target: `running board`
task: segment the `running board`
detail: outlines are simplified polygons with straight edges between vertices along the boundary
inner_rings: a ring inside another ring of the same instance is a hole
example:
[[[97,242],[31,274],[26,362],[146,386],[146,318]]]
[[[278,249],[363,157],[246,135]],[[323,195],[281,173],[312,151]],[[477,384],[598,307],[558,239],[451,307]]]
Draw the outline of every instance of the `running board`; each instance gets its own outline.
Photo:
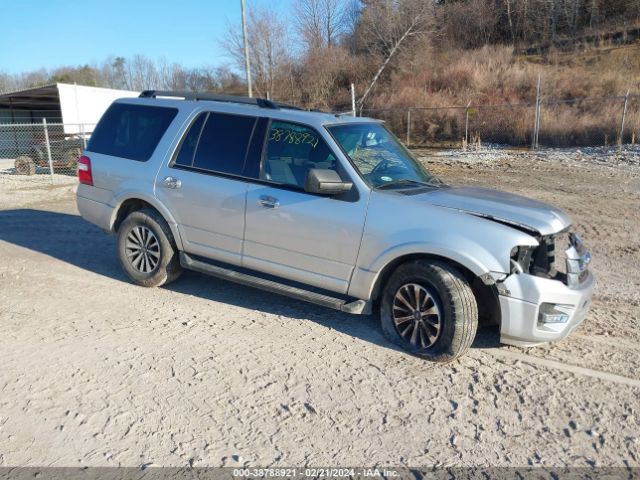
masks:
[[[352,314],[371,314],[371,301],[357,300],[349,303],[345,300],[287,285],[230,269],[210,264],[193,258],[184,252],[180,252],[180,263],[184,268],[215,277],[274,293]]]

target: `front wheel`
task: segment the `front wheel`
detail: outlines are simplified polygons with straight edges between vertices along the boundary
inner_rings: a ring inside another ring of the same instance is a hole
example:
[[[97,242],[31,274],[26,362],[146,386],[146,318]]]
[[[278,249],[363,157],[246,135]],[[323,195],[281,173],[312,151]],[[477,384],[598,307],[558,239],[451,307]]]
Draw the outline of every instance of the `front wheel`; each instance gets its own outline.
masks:
[[[446,263],[438,261],[416,260],[402,265],[392,274],[382,293],[380,309],[381,324],[383,332],[391,341],[413,354],[433,361],[446,362],[456,359],[466,352],[475,338],[478,321],[477,304],[473,293],[467,281],[459,271]]]
[[[118,254],[123,270],[134,283],[147,287],[154,287],[169,283],[178,278],[182,272],[177,249],[170,228],[159,213],[151,209],[144,209],[130,213],[119,227],[118,234]]]

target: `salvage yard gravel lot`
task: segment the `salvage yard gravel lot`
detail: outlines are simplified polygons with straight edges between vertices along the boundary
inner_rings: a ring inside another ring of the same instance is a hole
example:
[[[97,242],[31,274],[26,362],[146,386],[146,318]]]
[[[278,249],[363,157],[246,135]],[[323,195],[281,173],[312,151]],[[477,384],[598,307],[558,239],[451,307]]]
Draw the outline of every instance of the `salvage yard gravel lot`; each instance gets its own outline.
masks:
[[[482,328],[470,352],[459,361],[444,365],[429,363],[398,350],[382,337],[376,318],[348,315],[188,272],[180,280],[162,289],[144,289],[128,283],[117,262],[115,240],[81,219],[75,207],[73,181],[57,175],[53,185],[0,173],[0,466],[304,466],[386,465],[391,466],[640,466],[640,170],[637,151],[624,153],[589,151],[446,153],[419,151],[427,166],[449,184],[496,187],[553,203],[569,212],[593,254],[592,267],[598,281],[593,307],[584,324],[568,340],[531,349],[497,346],[497,330]]]

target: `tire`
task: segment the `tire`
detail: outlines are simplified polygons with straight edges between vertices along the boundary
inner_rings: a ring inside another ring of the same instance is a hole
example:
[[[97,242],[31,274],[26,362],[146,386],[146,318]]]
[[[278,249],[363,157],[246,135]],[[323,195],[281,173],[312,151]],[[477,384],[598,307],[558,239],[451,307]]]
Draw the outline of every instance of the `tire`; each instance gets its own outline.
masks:
[[[14,165],[16,173],[20,175],[34,175],[36,170],[36,165],[32,158],[26,155],[22,155],[17,157]]]
[[[133,283],[147,287],[155,287],[170,283],[178,278],[182,272],[177,248],[171,231],[166,222],[157,211],[150,209],[143,209],[130,213],[122,223],[118,230],[117,252],[123,270]]]
[[[380,315],[382,331],[389,340],[414,355],[437,362],[448,362],[456,359],[466,352],[474,340],[478,323],[478,310],[474,295],[467,281],[459,271],[446,263],[440,261],[416,260],[399,266],[389,279],[383,289],[380,306]],[[421,305],[418,309],[411,310],[409,306]]]

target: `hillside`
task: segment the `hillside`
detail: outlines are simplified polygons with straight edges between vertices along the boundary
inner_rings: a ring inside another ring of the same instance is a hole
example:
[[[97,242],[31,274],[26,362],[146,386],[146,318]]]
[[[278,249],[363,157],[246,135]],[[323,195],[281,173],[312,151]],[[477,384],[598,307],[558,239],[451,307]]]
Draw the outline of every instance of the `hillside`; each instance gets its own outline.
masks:
[[[406,128],[404,117],[397,112],[371,111],[378,108],[424,107],[437,110],[414,111],[412,119],[416,142],[460,141],[464,136],[465,108],[448,108],[471,106],[470,130],[484,141],[522,145],[530,144],[535,112],[536,89],[539,74],[541,83],[541,143],[552,145],[602,145],[615,143],[619,130],[625,94],[630,91],[625,122],[625,142],[632,142],[640,133],[640,90],[640,43],[624,46],[604,46],[566,53],[552,51],[546,55],[515,55],[512,46],[486,46],[479,49],[438,52],[427,55],[409,68],[398,69],[390,75],[388,84],[373,96],[369,112],[388,119],[397,131],[404,132]]]

